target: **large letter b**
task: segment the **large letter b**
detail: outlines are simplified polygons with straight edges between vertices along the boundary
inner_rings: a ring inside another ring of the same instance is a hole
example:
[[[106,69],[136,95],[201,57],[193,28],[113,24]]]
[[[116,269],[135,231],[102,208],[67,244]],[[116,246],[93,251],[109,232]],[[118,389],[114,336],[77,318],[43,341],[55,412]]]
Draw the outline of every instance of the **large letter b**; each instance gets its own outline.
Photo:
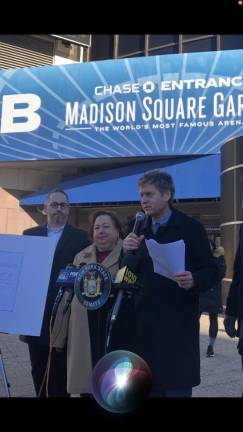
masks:
[[[39,109],[41,105],[41,101],[40,97],[34,94],[16,94],[14,95],[7,95],[3,96],[2,106],[1,127],[1,133],[29,132],[34,130],[38,128],[41,122],[41,116],[34,111]],[[21,118],[19,117],[27,119],[26,121],[13,122],[15,118]],[[24,104],[28,106],[22,108],[18,108],[14,106],[18,104]]]

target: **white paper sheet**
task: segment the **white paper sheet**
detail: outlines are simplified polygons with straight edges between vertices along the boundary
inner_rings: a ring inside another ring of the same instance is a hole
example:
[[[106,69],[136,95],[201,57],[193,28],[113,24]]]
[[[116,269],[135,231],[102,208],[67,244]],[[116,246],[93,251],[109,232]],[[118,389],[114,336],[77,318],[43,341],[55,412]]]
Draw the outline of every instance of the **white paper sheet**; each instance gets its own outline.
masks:
[[[175,280],[174,273],[185,271],[185,245],[184,240],[179,240],[175,242],[164,244],[160,244],[153,239],[149,239],[145,241],[149,254],[153,262],[154,272],[171,279]]]
[[[41,328],[49,281],[53,258],[56,245],[53,238],[34,236],[22,236],[10,235],[0,235],[0,332],[38,336],[40,335]]]

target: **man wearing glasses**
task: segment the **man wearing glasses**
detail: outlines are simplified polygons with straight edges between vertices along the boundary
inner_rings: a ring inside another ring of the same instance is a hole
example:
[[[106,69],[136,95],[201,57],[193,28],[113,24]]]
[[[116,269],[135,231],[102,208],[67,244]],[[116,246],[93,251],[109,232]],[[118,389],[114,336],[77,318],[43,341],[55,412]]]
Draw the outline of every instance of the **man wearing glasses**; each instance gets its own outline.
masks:
[[[44,205],[44,210],[47,217],[47,224],[41,226],[28,229],[23,232],[24,235],[43,236],[50,236],[55,238],[56,244],[46,302],[41,332],[40,336],[20,336],[20,340],[27,342],[29,350],[33,381],[37,397],[45,397],[46,395],[44,379],[49,351],[49,325],[53,306],[58,290],[56,282],[60,269],[73,262],[75,255],[90,244],[88,234],[84,230],[73,227],[67,223],[70,209],[68,195],[62,190],[55,189],[48,194],[47,198]],[[61,352],[52,351],[51,363],[51,367],[48,384],[48,395],[51,397],[68,397],[66,390],[66,349]]]

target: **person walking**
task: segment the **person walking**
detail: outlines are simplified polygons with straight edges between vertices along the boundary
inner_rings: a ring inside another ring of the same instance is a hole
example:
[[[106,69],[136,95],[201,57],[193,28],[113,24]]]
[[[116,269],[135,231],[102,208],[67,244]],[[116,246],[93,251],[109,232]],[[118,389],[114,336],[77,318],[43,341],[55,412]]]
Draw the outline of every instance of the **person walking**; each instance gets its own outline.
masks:
[[[208,290],[200,293],[199,302],[199,316],[200,318],[202,313],[207,312],[209,315],[209,341],[206,353],[207,357],[214,357],[214,345],[217,337],[218,331],[218,314],[222,312],[222,280],[225,276],[226,272],[226,263],[224,255],[224,248],[221,246],[216,247],[215,243],[210,239],[210,244],[214,259],[219,271],[218,281]]]

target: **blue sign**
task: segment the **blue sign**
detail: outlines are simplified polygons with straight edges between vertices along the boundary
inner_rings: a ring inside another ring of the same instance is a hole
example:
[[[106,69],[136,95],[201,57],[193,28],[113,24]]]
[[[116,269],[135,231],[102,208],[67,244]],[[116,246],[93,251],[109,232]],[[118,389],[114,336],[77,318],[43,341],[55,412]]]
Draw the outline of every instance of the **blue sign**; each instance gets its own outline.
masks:
[[[57,66],[35,67],[1,71],[0,76],[1,107],[0,120],[0,160],[40,160],[59,159],[154,156],[215,154],[220,152],[221,145],[231,137],[241,135],[243,130],[243,50],[209,52],[143,57]]]

